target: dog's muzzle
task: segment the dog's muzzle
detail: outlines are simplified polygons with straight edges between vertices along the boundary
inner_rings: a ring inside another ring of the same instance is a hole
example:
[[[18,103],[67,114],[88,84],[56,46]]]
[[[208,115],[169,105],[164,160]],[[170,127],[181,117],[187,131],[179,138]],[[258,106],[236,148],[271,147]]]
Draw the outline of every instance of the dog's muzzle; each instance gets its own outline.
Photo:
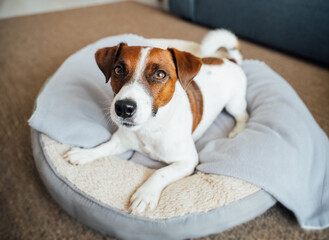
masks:
[[[116,101],[115,106],[115,112],[117,115],[119,117],[123,119],[132,118],[136,111],[137,107],[137,103],[129,99],[123,99],[125,100],[120,100]]]

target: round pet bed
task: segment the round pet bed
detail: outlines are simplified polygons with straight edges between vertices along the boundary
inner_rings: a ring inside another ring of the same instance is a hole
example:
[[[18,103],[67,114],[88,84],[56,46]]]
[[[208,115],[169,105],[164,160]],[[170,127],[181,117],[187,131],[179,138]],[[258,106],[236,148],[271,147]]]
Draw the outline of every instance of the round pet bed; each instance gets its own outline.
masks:
[[[104,79],[95,62],[93,56],[96,50],[102,47],[115,45],[122,41],[132,45],[156,46],[165,48],[169,45],[198,55],[199,44],[178,40],[145,39],[135,35],[121,35],[103,39],[84,48],[67,59],[47,83],[37,99],[36,108],[29,122],[32,129],[32,143],[36,164],[42,179],[50,193],[61,207],[80,222],[103,233],[123,239],[181,239],[197,237],[220,232],[252,219],[261,214],[276,203],[276,198],[294,212],[301,223],[310,219],[309,216],[315,216],[311,211],[305,212],[300,203],[312,202],[313,188],[302,189],[292,187],[304,179],[309,172],[300,166],[304,164],[311,166],[313,161],[320,157],[318,164],[325,162],[321,150],[327,142],[323,140],[323,133],[291,87],[281,78],[263,63],[256,61],[245,61],[242,66],[248,78],[247,102],[250,119],[245,130],[232,140],[226,137],[234,123],[233,119],[224,113],[219,116],[205,134],[196,144],[200,160],[200,164],[193,175],[180,180],[170,185],[163,191],[156,209],[137,216],[128,212],[130,196],[151,175],[155,168],[162,167],[138,153],[129,152],[118,157],[105,157],[86,165],[72,166],[63,159],[63,154],[73,145],[84,147],[93,147],[109,139],[115,128],[107,122],[105,113],[102,109],[108,107],[113,96],[109,86],[105,86]],[[314,154],[315,158],[309,158],[310,154]],[[315,206],[312,210],[319,212]]]
[[[57,141],[44,134],[32,129],[32,142],[36,164],[44,183],[52,196],[62,208],[79,221],[86,225],[109,235],[125,239],[182,239],[207,235],[220,232],[254,218],[264,212],[277,202],[272,196],[263,190],[256,186],[238,179],[222,175],[208,174],[200,172],[180,180],[167,187],[163,192],[156,210],[146,212],[141,216],[137,216],[128,212],[129,206],[129,199],[136,189],[156,170],[151,168],[160,167],[153,162],[140,162],[146,166],[139,164],[138,157],[135,162],[113,157],[102,158],[90,164],[77,166],[71,165],[64,160],[62,156],[71,146]],[[167,44],[174,45],[178,48],[188,50],[198,54],[198,44],[190,42],[180,41],[173,42],[154,39],[149,41],[162,48]],[[51,78],[47,83],[48,87],[54,82]],[[70,58],[61,66],[69,65]],[[91,58],[89,64],[93,62]]]
[[[124,239],[182,239],[207,235],[220,232],[252,219],[261,214],[277,202],[269,194],[252,184],[230,177],[199,172],[176,182],[167,187],[163,192],[158,207],[154,211],[146,212],[144,216],[135,216],[128,212],[130,195],[151,175],[154,170],[132,162],[113,157],[108,157],[98,160],[91,164],[76,166],[68,164],[62,157],[63,153],[69,149],[70,145],[62,144],[32,129],[32,142],[36,164],[42,179],[51,195],[62,208],[79,221],[88,226],[109,235]]]

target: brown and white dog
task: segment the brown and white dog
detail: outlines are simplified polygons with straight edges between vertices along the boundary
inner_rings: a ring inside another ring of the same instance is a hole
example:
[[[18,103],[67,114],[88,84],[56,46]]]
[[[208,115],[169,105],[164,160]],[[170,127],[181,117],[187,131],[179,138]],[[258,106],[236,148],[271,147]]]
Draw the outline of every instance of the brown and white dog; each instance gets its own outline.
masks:
[[[111,106],[111,118],[118,126],[118,130],[114,133],[109,141],[92,149],[86,149],[74,148],[63,156],[72,164],[83,164],[108,155],[116,155],[131,149],[138,151],[156,160],[163,161],[169,165],[158,170],[132,195],[130,210],[135,213],[141,213],[148,208],[152,210],[156,207],[162,190],[171,183],[193,173],[198,161],[198,156],[194,142],[201,137],[221,111],[225,108],[236,120],[236,125],[228,137],[234,137],[245,128],[248,117],[246,110],[246,76],[238,64],[241,60],[238,41],[234,34],[225,30],[216,30],[209,33],[204,39],[202,45],[198,45],[195,53],[204,58],[195,56],[188,52],[178,50],[174,48],[166,48],[173,42],[152,40],[157,47],[128,46],[123,43],[116,46],[100,49],[95,53],[96,62],[106,78],[106,82],[110,81],[115,96]],[[214,55],[224,56],[218,50],[223,47],[226,58],[208,57]]]

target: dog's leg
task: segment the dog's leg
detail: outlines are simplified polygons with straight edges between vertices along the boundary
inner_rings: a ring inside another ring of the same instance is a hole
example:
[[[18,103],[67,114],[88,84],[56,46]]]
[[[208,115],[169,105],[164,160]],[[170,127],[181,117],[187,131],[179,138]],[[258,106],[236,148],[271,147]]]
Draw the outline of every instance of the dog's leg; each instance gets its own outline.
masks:
[[[230,132],[228,136],[229,138],[233,138],[241,132],[246,126],[246,124],[249,118],[249,116],[246,110],[246,103],[245,96],[243,95],[238,97],[237,96],[233,97],[230,101],[225,107],[228,113],[229,113],[235,118],[236,122],[236,124],[232,131]]]
[[[133,195],[130,200],[131,204],[130,211],[138,214],[144,212],[148,208],[151,210],[155,209],[157,205],[162,191],[165,187],[171,183],[191,174],[192,174],[197,164],[197,160],[195,161],[183,161],[175,162],[168,166],[162,168],[154,172],[152,176],[140,187],[137,190]]]
[[[128,150],[130,150],[121,142],[119,131],[118,131],[114,133],[109,141],[94,148],[90,149],[84,149],[75,147],[64,154],[64,159],[65,159],[70,163],[74,165],[85,164],[97,159],[103,157],[111,155],[115,155],[120,154]]]

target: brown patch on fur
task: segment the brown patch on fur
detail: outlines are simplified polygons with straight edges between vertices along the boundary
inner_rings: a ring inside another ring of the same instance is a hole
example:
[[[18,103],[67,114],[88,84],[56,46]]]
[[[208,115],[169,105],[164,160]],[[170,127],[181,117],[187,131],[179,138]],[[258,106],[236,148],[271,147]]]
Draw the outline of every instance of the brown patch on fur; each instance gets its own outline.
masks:
[[[159,108],[164,106],[170,101],[173,96],[175,90],[175,86],[177,78],[176,69],[174,64],[172,60],[172,57],[169,51],[157,48],[152,48],[149,53],[148,57],[148,61],[147,61],[145,70],[146,74],[146,81],[141,82],[145,88],[149,90],[151,95],[153,99],[153,111],[156,112]],[[162,70],[167,74],[165,78],[161,81],[157,81],[154,79],[154,75],[158,70]]]
[[[219,48],[217,51],[220,55],[221,58],[225,58],[232,62],[237,64],[236,60],[232,58],[231,57],[227,48],[223,47]],[[239,41],[237,45],[234,49],[236,49],[240,51],[241,51],[241,46]]]
[[[222,65],[224,63],[223,59],[214,57],[206,57],[208,58],[203,58],[201,59],[203,64],[210,65]]]
[[[228,60],[236,64],[237,64],[236,60],[231,58],[228,59]]]
[[[196,129],[202,118],[203,112],[203,97],[200,89],[195,81],[191,81],[191,82],[188,87],[187,86],[186,92],[188,96],[192,113],[193,118],[192,133],[193,133],[195,129]]]
[[[111,79],[111,84],[113,92],[116,94],[120,91],[123,86],[133,80],[133,76],[136,70],[138,62],[140,58],[141,51],[143,47],[137,46],[127,46],[121,49],[120,55],[117,58],[117,60],[112,67],[117,65],[122,67],[123,69],[123,73],[121,76],[117,76],[113,73]]]
[[[187,52],[177,50],[177,49],[173,48],[169,48],[167,49],[171,52],[174,63],[175,63],[177,75],[182,86],[185,90],[189,84],[198,73],[200,70],[202,63],[201,59]]]
[[[101,70],[106,78],[106,83],[111,77],[111,86],[114,93],[117,94],[123,86],[131,80],[137,66],[137,62],[139,59],[141,50],[143,47],[136,46],[128,47],[125,43],[120,43],[119,45],[112,47],[108,47],[100,49],[95,53],[95,58],[98,65]],[[117,65],[122,67],[123,72],[120,76],[113,73],[113,68]]]
[[[98,66],[105,76],[106,80],[106,84],[107,83],[111,75],[113,65],[116,60],[117,57],[124,46],[126,46],[126,44],[125,43],[121,43],[116,46],[112,47],[106,47],[98,50],[95,54],[95,59]]]
[[[153,99],[153,111],[156,112],[159,108],[164,106],[169,103],[172,98],[175,91],[175,85],[178,78],[183,88],[186,89],[195,76],[199,71],[201,67],[201,60],[193,55],[189,53],[180,51],[175,49],[170,49],[166,50],[158,48],[152,48],[149,53],[147,61],[145,70],[146,74],[146,81],[141,82],[147,90],[148,89]],[[159,70],[165,71],[167,75],[163,80],[159,81],[154,80],[153,75]]]

